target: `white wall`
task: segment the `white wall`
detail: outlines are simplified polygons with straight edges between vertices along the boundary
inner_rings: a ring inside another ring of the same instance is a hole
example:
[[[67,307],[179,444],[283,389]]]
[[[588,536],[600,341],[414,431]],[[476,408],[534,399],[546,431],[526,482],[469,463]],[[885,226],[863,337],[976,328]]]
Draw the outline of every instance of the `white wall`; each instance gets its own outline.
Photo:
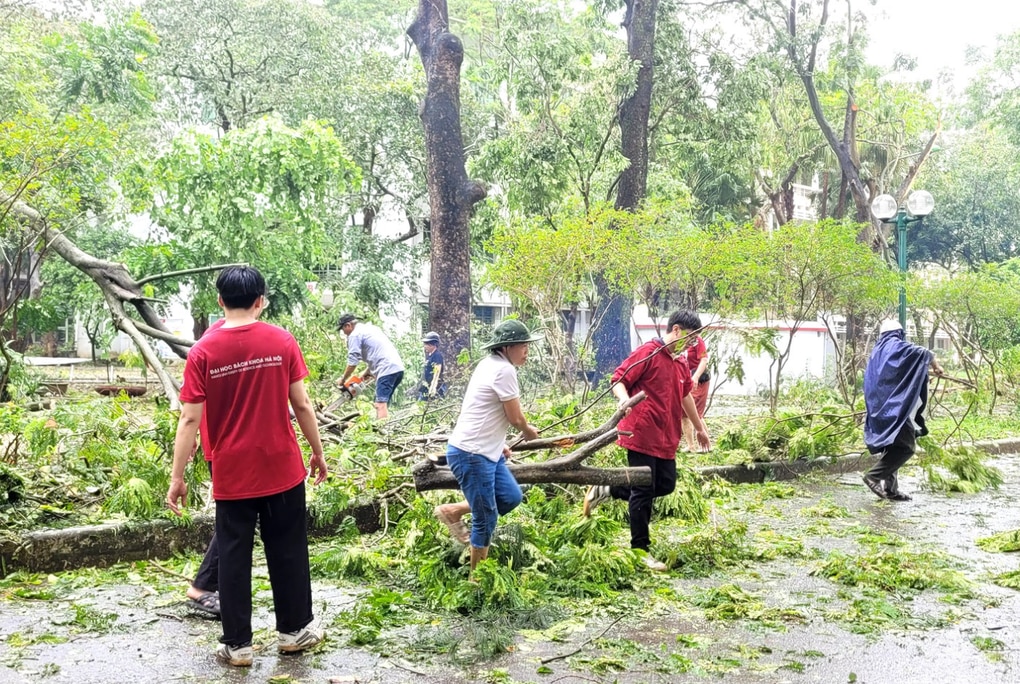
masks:
[[[717,390],[717,394],[738,395],[755,395],[768,388],[772,359],[767,355],[752,355],[744,347],[736,330],[762,329],[766,326],[761,322],[723,321],[708,313],[700,313],[702,321],[706,328],[703,334],[709,351],[720,363],[719,371],[712,377],[713,388],[726,375],[725,359],[735,354],[740,358],[744,372],[743,385],[733,380],[722,383]],[[791,351],[783,372],[784,382],[798,378],[822,379],[825,375],[827,360],[832,356],[832,346],[823,323],[810,322],[803,325],[794,333]],[[646,307],[639,305],[634,308],[632,339],[635,347],[657,336],[654,321],[648,316]],[[781,352],[791,340],[791,326],[787,321],[773,326],[778,330],[778,345]],[[665,319],[660,319],[660,331],[665,332]]]

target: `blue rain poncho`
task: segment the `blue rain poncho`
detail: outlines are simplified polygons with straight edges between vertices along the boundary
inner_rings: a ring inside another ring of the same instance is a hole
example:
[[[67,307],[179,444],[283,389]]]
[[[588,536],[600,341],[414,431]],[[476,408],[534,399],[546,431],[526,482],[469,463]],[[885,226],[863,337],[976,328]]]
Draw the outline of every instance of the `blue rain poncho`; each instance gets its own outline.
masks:
[[[927,402],[928,368],[934,355],[929,349],[907,342],[902,328],[882,333],[869,359],[864,376],[864,393],[867,412],[864,427],[865,444],[872,453],[877,453],[892,444],[909,420],[920,436],[927,434],[923,413]]]

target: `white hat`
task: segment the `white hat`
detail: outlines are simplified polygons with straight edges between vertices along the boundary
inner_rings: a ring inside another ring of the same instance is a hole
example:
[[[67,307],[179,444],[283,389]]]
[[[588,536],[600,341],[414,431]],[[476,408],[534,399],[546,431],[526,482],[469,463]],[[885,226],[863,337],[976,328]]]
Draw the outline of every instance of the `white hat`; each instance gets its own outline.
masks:
[[[879,333],[882,334],[892,331],[897,330],[902,330],[902,327],[897,319],[887,319],[881,322]]]

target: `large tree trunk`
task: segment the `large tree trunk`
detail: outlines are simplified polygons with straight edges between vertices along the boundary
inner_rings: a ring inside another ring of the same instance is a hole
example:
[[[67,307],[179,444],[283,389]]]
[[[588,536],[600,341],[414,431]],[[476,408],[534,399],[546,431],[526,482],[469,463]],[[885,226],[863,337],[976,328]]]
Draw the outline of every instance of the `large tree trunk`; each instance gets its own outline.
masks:
[[[653,75],[656,13],[659,0],[627,0],[627,9],[623,25],[627,32],[629,57],[639,65],[634,93],[621,102],[619,109],[622,154],[630,161],[619,178],[615,208],[631,211],[637,209],[646,195],[648,164],[648,144]],[[613,293],[603,277],[596,278],[599,302],[598,325],[594,333],[596,368],[599,378],[609,374],[631,351],[630,329],[632,308],[632,301],[629,295]]]
[[[465,166],[465,156],[461,128],[459,91],[463,46],[459,38],[450,33],[446,0],[420,0],[417,17],[406,32],[418,49],[426,73],[427,91],[420,110],[425,136],[428,190],[430,198],[431,264],[429,303],[429,328],[438,332],[449,342],[449,348],[454,354],[461,349],[470,348],[470,320],[472,301],[470,269],[470,240],[469,221],[473,205],[485,198],[486,189],[480,182],[468,179]]]

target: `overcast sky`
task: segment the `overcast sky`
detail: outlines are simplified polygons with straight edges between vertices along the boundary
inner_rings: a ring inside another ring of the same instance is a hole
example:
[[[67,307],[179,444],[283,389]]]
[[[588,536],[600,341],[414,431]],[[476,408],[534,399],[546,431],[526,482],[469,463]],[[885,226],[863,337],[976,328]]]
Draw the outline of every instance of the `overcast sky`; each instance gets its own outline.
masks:
[[[936,78],[943,69],[953,69],[958,83],[970,73],[964,65],[968,46],[985,47],[985,55],[991,55],[997,35],[1011,33],[1020,29],[1020,4],[1013,0],[967,0],[959,3],[933,0],[879,0],[874,8],[862,7],[873,20],[869,27],[871,60],[882,66],[889,66],[897,53],[910,55],[918,59],[917,74],[923,78]],[[857,0],[854,4],[860,6],[861,0]]]

